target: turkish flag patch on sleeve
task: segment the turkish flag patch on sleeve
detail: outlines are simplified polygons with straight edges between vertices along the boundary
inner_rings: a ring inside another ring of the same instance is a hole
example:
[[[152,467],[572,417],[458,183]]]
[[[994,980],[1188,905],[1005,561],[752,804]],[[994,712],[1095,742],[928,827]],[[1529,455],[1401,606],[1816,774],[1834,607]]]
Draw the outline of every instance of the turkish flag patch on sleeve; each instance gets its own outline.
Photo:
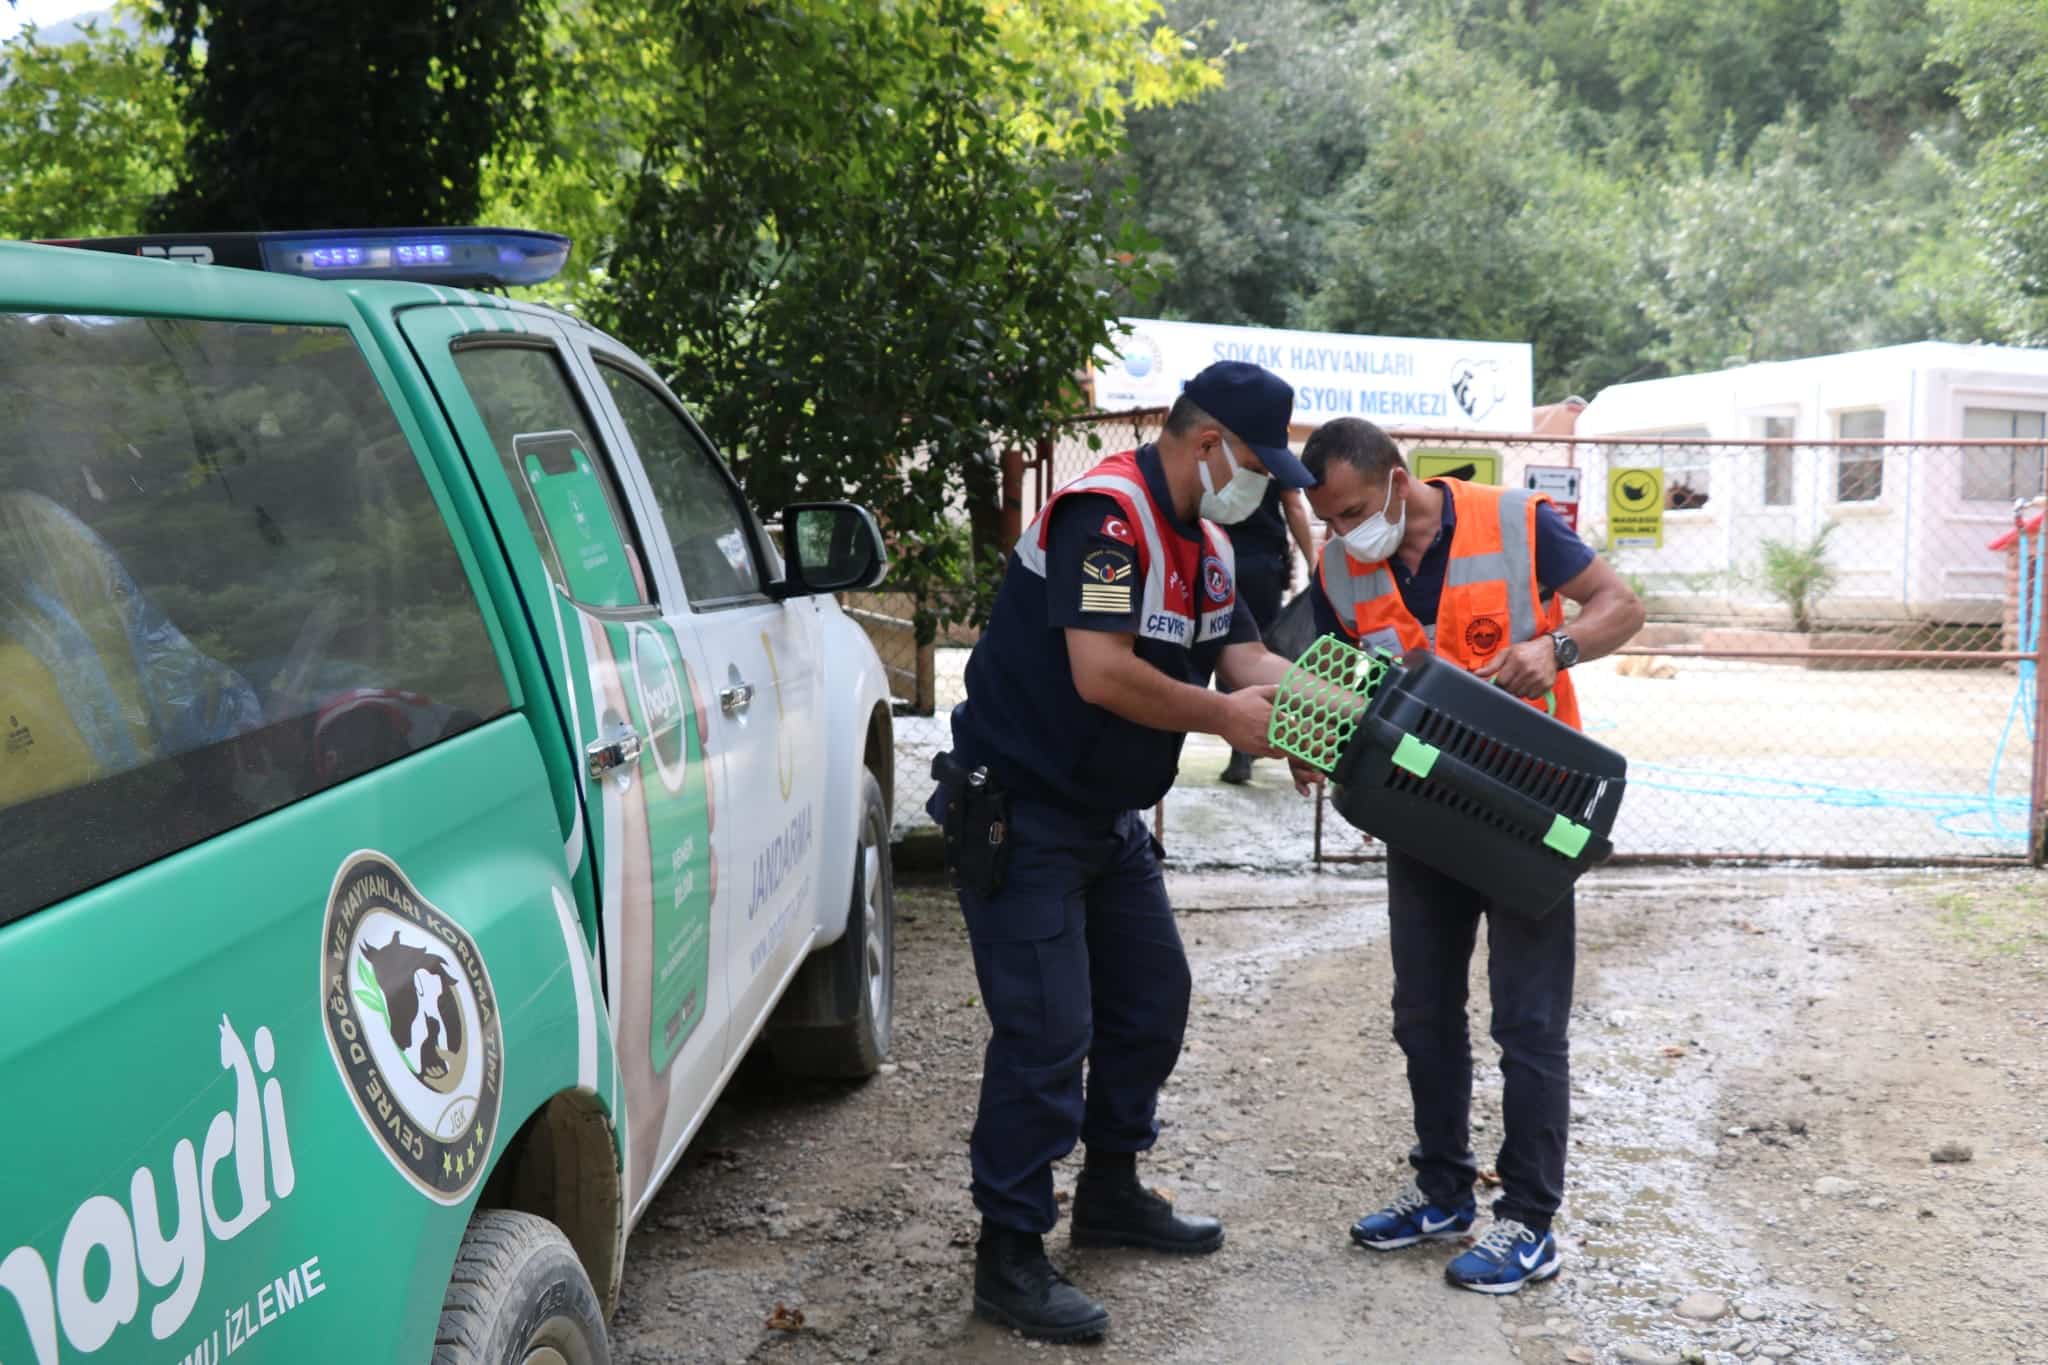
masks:
[[[1101,537],[1120,542],[1127,545],[1135,545],[1134,534],[1127,520],[1117,515],[1110,515],[1105,517],[1098,533]]]

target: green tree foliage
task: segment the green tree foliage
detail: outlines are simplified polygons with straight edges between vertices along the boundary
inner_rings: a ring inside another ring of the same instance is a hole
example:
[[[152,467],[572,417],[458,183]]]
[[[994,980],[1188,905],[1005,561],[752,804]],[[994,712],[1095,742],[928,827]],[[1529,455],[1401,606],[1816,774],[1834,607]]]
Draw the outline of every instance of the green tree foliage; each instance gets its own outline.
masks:
[[[1938,51],[1941,26],[1926,0],[1842,0],[1839,26],[1832,38],[1835,57],[1842,65],[1839,85],[1847,101],[1870,125],[1896,137],[1949,114],[1956,105],[1951,89],[1959,73]]]
[[[1926,337],[2031,343],[2048,336],[2048,6],[1989,0],[1175,0],[871,0],[496,0],[425,8],[382,0],[351,8],[150,0],[170,46],[109,31],[57,49],[20,38],[0,51],[0,216],[15,234],[132,231],[153,194],[160,224],[225,228],[485,219],[570,232],[578,247],[553,298],[596,311],[671,363],[771,506],[809,478],[819,491],[904,487],[901,526],[963,488],[985,510],[993,472],[967,455],[991,430],[1033,431],[1112,313],[1533,340],[1543,399],[1628,377]],[[926,452],[905,473],[889,450]]]
[[[1645,309],[1664,334],[1655,353],[1674,370],[1713,369],[1727,363],[1820,353],[1884,341],[1879,308],[1899,264],[1896,224],[1862,203],[1844,197],[1817,165],[1814,133],[1796,122],[1767,129],[1750,157],[1672,183],[1661,196],[1665,218],[1653,252],[1653,275],[1645,295]]]
[[[1363,162],[1321,213],[1328,267],[1299,317],[1326,330],[1533,341],[1543,388],[1590,391],[1635,369],[1649,337],[1627,290],[1615,286],[1630,276],[1640,232],[1621,182],[1568,149],[1567,120],[1552,93],[1530,87],[1500,63],[1439,40],[1413,49],[1400,75],[1369,94],[1362,121],[1371,129]]]
[[[112,25],[92,24],[75,42],[44,43],[32,27],[0,47],[0,212],[0,236],[33,238],[108,234],[132,230],[147,202],[170,187],[181,157],[175,87],[163,69],[162,45]]]
[[[541,84],[549,115],[522,140],[501,145],[482,170],[483,218],[494,224],[564,233],[575,243],[564,275],[541,290],[543,296],[572,307],[603,284],[645,146],[656,134],[664,102],[685,96],[684,75],[671,66],[673,36],[664,31],[652,6],[630,0],[597,0],[553,7],[542,37]]]
[[[1119,118],[1099,101],[1027,121],[1017,111],[1045,108],[1041,68],[1011,51],[980,0],[906,0],[902,3],[684,0],[654,9],[665,49],[654,62],[670,83],[640,157],[606,279],[588,304],[595,317],[643,352],[672,367],[675,385],[741,470],[755,504],[771,510],[800,496],[857,496],[877,510],[897,543],[899,582],[918,591],[932,566],[919,554],[963,492],[972,510],[993,506],[992,444],[1030,438],[1076,404],[1075,371],[1110,334],[1109,290],[1141,281],[1146,268],[1112,232],[1102,166],[1120,140]]]
[[[1622,133],[1651,148],[1660,146],[1703,159],[1728,140],[1740,152],[1790,110],[1820,108],[1838,95],[1840,73],[1829,42],[1839,18],[1838,0],[1745,0],[1741,3],[1702,3],[1698,0],[1608,0],[1598,12],[1608,35],[1608,57],[1631,120]]]
[[[186,163],[176,185],[148,215],[158,229],[200,230],[409,225],[472,222],[479,206],[481,169],[495,148],[531,137],[539,117],[533,69],[543,27],[538,0],[477,0],[430,5],[411,0],[364,0],[344,5],[278,0],[257,4],[220,4],[197,0],[158,0],[174,73],[185,83]]]
[[[1181,0],[1172,15],[1184,28],[1213,21],[1212,42],[1239,41],[1225,90],[1132,122],[1139,217],[1171,271],[1158,305],[1168,316],[1372,332],[1533,341],[1539,399],[1664,372],[1918,339],[2022,340],[2047,334],[2048,308],[2026,293],[2048,283],[2048,141],[2036,55],[2048,51],[2048,9],[1981,0],[1299,0],[1256,8],[1233,0]]]
[[[1176,25],[1200,33],[1210,50],[1230,54],[1225,88],[1132,115],[1127,163],[1139,189],[1130,210],[1158,241],[1157,259],[1167,277],[1160,304],[1173,314],[1216,323],[1287,326],[1323,275],[1329,256],[1318,212],[1364,155],[1369,127],[1360,114],[1372,67],[1389,43],[1324,0],[1275,0],[1255,7],[1236,0],[1201,0],[1175,9]]]
[[[2028,302],[2015,311],[2014,328],[2029,340],[2048,339],[2048,319],[2039,303],[2048,297],[2048,9],[2037,3],[2013,4],[1982,0],[1934,0],[1945,23],[1939,53],[1961,73],[1956,89],[1970,123],[1984,141],[1975,166],[1976,218],[1988,242],[1988,257],[1999,275],[2011,281]]]

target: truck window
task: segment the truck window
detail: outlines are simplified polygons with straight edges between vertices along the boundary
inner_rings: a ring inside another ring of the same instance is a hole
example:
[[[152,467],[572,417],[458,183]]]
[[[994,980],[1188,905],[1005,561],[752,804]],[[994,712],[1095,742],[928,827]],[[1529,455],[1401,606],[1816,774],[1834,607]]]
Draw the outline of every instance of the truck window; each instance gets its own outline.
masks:
[[[755,597],[761,592],[761,577],[754,558],[746,514],[739,493],[710,450],[667,399],[640,378],[613,365],[600,363],[599,367],[643,465],[670,538],[686,592],[694,606]]]
[[[607,460],[591,435],[591,424],[552,347],[516,343],[471,343],[457,346],[453,359],[505,470],[519,494],[522,513],[554,583],[573,600],[588,607],[619,608],[642,605],[650,601],[640,554]]]
[[[0,314],[0,593],[0,844],[9,850],[9,876],[0,880],[0,924],[453,735],[507,709],[507,693],[482,615],[414,452],[347,329],[174,319]]]

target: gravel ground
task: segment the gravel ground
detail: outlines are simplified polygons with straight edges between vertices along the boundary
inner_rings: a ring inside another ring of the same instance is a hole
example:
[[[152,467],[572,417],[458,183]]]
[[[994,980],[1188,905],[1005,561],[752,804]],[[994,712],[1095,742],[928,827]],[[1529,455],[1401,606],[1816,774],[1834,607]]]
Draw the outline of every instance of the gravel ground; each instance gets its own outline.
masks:
[[[857,1088],[789,1084],[750,1061],[632,1238],[614,1345],[621,1361],[1533,1362],[1650,1361],[2048,1362],[2032,1203],[2047,1173],[2048,881],[2032,874],[1603,873],[1582,888],[1571,1195],[1558,1225],[1568,1259],[1559,1279],[1504,1301],[1450,1291],[1440,1279],[1450,1246],[1376,1256],[1348,1246],[1348,1222],[1405,1180],[1406,1088],[1389,1029],[1383,891],[1370,867],[1303,878],[1177,872],[1170,879],[1197,980],[1188,1048],[1162,1103],[1165,1135],[1140,1171],[1192,1210],[1223,1216],[1230,1240],[1218,1255],[1191,1261],[1068,1249],[1063,1228],[1047,1240],[1056,1260],[1113,1311],[1111,1337],[1095,1347],[1038,1347],[972,1318],[969,1289],[976,1218],[966,1195],[966,1145],[986,1029],[956,908],[942,891],[910,888],[901,896],[897,1049],[886,1073]],[[1482,1012],[1475,1019],[1481,1069],[1475,1146],[1498,1140],[1498,1078]],[[1070,1189],[1079,1153],[1056,1176]]]

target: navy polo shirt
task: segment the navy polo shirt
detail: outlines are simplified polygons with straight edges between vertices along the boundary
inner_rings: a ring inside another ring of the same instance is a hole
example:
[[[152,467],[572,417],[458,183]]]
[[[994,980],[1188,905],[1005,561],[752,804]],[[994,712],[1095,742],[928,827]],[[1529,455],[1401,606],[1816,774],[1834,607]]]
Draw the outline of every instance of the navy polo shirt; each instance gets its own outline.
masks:
[[[1456,522],[1455,497],[1442,481],[1433,480],[1429,483],[1445,494],[1440,528],[1412,573],[1398,556],[1387,562],[1407,610],[1426,628],[1436,623]],[[1576,577],[1595,559],[1595,552],[1568,527],[1551,503],[1539,504],[1536,517],[1536,580],[1546,600],[1562,585]],[[1341,625],[1318,576],[1312,582],[1312,611],[1317,635],[1336,633],[1345,638],[1353,636],[1348,624]]]
[[[986,628],[966,667],[967,700],[953,710],[952,725],[956,758],[969,766],[986,765],[998,784],[1015,793],[1104,818],[1151,805],[1163,797],[1174,781],[1186,733],[1142,726],[1085,701],[1075,688],[1064,631],[1073,628],[1139,635],[1143,586],[1116,573],[1118,565],[1136,566],[1134,535],[1117,503],[1106,495],[1076,492],[1055,504],[1047,531],[1046,575],[1041,579],[1012,555]],[[1239,602],[1227,633],[1193,647],[1137,636],[1134,647],[1137,657],[1176,681],[1206,688],[1225,646],[1260,640],[1257,624]],[[1136,453],[1163,534],[1202,547],[1201,530],[1175,518],[1156,448],[1146,445]]]

